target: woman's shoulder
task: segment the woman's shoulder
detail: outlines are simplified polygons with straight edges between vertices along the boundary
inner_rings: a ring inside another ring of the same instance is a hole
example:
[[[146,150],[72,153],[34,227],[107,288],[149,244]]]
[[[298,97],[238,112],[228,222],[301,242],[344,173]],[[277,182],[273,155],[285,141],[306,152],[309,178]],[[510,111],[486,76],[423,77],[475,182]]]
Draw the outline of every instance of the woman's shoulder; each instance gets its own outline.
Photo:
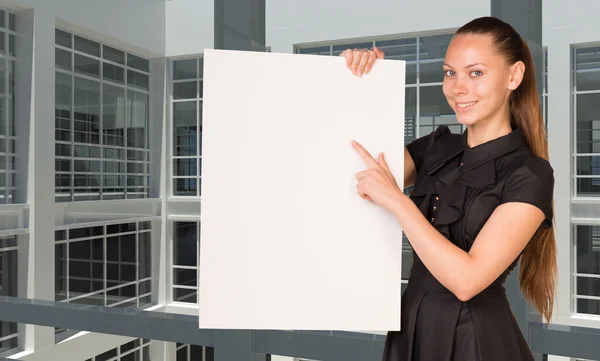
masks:
[[[514,202],[523,202],[533,204],[542,210],[546,217],[544,224],[545,227],[550,227],[552,223],[553,212],[552,205],[554,189],[554,171],[549,161],[530,152],[528,152],[513,163],[511,169],[504,179],[501,197],[501,203]]]
[[[425,164],[429,158],[438,158],[442,155],[456,152],[462,149],[462,145],[463,139],[461,134],[456,134],[452,133],[447,125],[440,125],[435,130],[428,134],[418,138],[407,145],[406,147],[414,162],[418,172],[424,162]]]
[[[507,179],[521,175],[525,175],[534,179],[551,181],[554,176],[554,170],[549,160],[536,155],[531,151],[529,147],[524,147],[521,151],[517,151],[512,157],[509,156],[506,164],[507,172],[506,170]]]

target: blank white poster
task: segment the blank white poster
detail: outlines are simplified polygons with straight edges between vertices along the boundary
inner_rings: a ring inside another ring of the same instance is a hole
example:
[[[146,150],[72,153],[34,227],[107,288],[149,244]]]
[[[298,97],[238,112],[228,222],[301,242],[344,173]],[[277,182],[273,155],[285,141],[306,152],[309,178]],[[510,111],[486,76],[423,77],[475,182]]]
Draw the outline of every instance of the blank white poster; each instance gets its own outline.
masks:
[[[389,60],[378,60],[371,73],[361,78],[352,75],[341,57],[217,50],[206,50],[204,60],[201,217],[199,263],[199,327],[204,328],[227,329],[334,330],[372,331],[400,330],[402,230],[392,215],[381,207],[357,195],[355,174],[365,169],[365,164],[350,143],[356,139],[375,157],[383,151],[401,190],[403,186],[405,62]]]

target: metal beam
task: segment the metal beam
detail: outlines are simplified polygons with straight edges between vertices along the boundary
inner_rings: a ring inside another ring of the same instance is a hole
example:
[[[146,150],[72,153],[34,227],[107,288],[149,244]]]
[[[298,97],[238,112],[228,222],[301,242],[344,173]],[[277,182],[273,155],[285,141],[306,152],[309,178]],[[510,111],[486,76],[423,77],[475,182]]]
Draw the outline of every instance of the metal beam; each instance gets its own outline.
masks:
[[[226,330],[199,329],[196,316],[130,309],[124,309],[10,297],[0,297],[0,320],[22,324],[65,328],[69,329],[171,342],[214,347],[217,354],[219,347],[231,348],[222,342],[234,339],[243,349],[234,352],[258,355],[271,354],[325,361],[381,361],[382,352],[385,336],[376,334],[334,331]],[[528,327],[532,351],[541,354],[547,354],[588,359],[600,359],[600,348],[594,346],[600,344],[600,329],[553,325],[549,327],[537,322],[531,322]],[[235,356],[225,349],[224,357]],[[8,360],[0,357],[0,361]]]
[[[544,324],[537,323],[529,325],[529,334],[530,346],[533,352],[538,353],[590,360],[600,360],[600,347],[597,346],[600,342],[600,329],[579,327],[560,325],[553,325],[547,326]]]
[[[193,316],[145,311],[137,309],[124,309],[77,304],[9,297],[0,297],[0,320],[22,324],[38,325],[109,334],[189,344],[209,346],[214,346],[214,330],[199,329],[197,317]]]

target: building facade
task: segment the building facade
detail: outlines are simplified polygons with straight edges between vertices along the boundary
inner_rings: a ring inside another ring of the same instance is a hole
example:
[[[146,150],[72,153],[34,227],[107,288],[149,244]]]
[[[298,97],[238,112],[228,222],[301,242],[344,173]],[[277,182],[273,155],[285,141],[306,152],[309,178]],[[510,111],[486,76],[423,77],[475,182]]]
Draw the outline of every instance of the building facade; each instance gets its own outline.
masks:
[[[451,2],[428,0],[411,2],[410,7],[396,2],[258,0],[239,1],[233,9],[222,0],[47,0],[0,0],[0,224],[1,296],[121,309],[127,312],[197,315],[197,256],[199,244],[202,153],[203,53],[208,47],[333,56],[348,48],[370,48],[376,44],[389,58],[407,61],[405,144],[446,123],[454,133],[464,131],[443,97],[441,65],[454,30],[478,16],[499,15],[524,27],[535,58],[555,177],[555,211],[559,265],[559,290],[554,325],[600,332],[600,110],[600,30],[596,25],[596,1],[581,0],[575,5],[556,0],[538,1],[505,1],[513,6],[501,6],[499,1],[462,0]],[[100,361],[118,360],[223,361],[216,346],[159,340],[50,325],[1,320],[0,356],[23,360]],[[255,357],[280,361],[306,358],[304,354],[281,356],[274,351]],[[409,244],[404,239],[403,276],[406,282],[412,261]],[[519,319],[524,323],[536,318],[528,307],[515,303]],[[539,359],[572,360],[579,355],[539,352]],[[322,349],[328,348],[328,336],[323,334]],[[371,337],[381,344],[381,334]]]

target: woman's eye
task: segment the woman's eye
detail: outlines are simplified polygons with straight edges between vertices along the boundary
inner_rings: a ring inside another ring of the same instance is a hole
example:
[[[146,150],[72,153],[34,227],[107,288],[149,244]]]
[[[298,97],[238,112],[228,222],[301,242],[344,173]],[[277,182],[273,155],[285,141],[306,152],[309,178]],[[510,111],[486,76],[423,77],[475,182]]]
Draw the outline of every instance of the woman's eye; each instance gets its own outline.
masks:
[[[483,73],[481,71],[475,70],[476,71],[472,71],[471,74],[476,77],[483,75]]]
[[[449,77],[454,75],[454,72],[451,70],[445,70],[444,72],[445,76]]]

